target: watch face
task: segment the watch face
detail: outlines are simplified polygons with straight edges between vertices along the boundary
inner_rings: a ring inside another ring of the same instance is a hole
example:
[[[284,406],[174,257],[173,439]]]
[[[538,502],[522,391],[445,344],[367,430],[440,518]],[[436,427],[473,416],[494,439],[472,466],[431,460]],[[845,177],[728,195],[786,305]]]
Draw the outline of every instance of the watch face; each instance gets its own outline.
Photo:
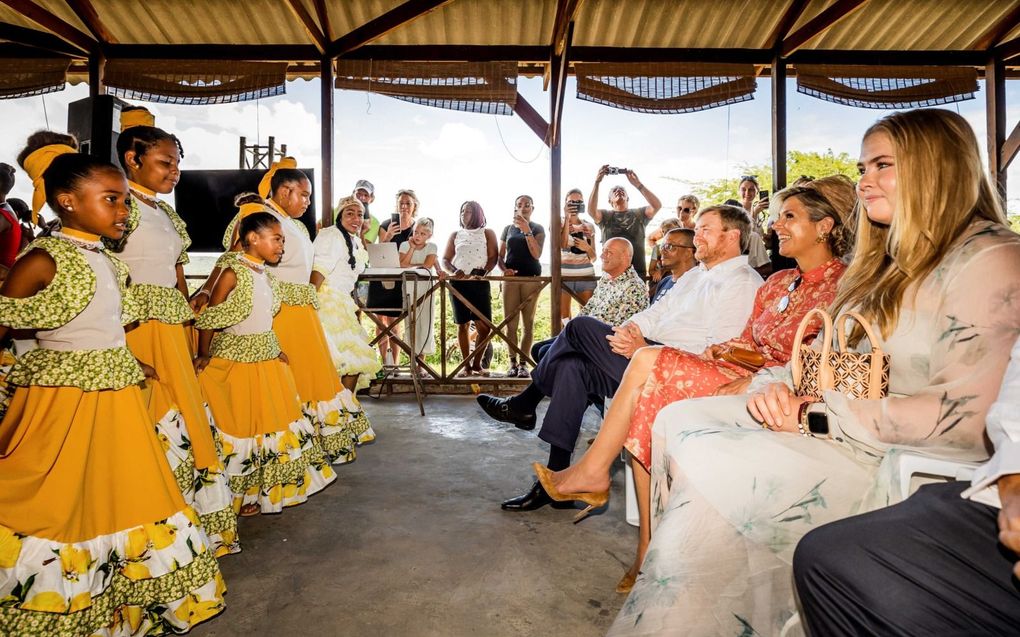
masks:
[[[813,434],[820,435],[828,435],[829,431],[827,416],[825,413],[809,412],[807,417],[808,427],[809,431]]]

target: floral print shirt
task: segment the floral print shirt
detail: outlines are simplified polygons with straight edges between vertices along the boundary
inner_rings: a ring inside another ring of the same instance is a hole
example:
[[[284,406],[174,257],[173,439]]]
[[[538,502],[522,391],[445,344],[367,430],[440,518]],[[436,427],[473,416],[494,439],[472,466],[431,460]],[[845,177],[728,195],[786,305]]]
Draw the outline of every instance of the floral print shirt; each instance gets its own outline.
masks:
[[[636,313],[648,308],[648,297],[647,286],[631,265],[625,272],[615,278],[603,273],[591,298],[578,315],[593,317],[613,326],[619,326],[628,320]]]

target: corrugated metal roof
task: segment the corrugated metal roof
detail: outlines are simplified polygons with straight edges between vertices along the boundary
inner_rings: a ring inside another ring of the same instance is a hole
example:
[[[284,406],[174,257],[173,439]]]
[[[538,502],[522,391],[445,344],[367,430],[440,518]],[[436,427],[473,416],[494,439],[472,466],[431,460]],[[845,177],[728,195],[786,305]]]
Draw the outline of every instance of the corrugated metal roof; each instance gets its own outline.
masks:
[[[972,0],[949,2],[942,0],[869,0],[864,6],[838,22],[827,31],[810,42],[808,48],[854,50],[970,50],[992,28],[1020,4],[1014,0]]]
[[[732,49],[768,49],[768,38],[795,0],[581,0],[575,19],[575,46]],[[307,45],[313,42],[287,0],[91,0],[102,23],[119,44],[178,44]],[[1020,0],[867,0],[861,7],[802,45],[804,49],[860,50],[969,50],[997,25],[1011,32],[1003,40],[1020,37],[1020,24],[1011,29],[1001,21],[1020,5]],[[549,45],[557,8],[558,0],[454,0],[375,39],[372,44],[409,45]],[[331,29],[326,39],[332,41],[402,5],[405,0],[323,0]],[[38,5],[86,34],[91,33],[66,0],[35,0]],[[837,1],[810,0],[789,33],[796,31]],[[40,26],[6,5],[0,5],[0,22],[40,30]],[[317,0],[299,0],[318,25]]]

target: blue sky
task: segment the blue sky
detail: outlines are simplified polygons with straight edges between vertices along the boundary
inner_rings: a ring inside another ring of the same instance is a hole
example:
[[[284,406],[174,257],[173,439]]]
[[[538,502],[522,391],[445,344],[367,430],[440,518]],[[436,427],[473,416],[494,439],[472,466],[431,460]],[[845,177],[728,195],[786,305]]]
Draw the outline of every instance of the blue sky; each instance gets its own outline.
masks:
[[[345,195],[357,179],[367,178],[377,186],[373,214],[382,218],[392,210],[393,194],[400,188],[414,188],[422,202],[420,213],[436,219],[436,241],[442,248],[449,233],[456,229],[459,205],[468,198],[480,201],[497,233],[510,221],[516,195],[531,194],[536,201],[535,221],[549,224],[549,153],[532,131],[517,117],[469,114],[410,104],[379,95],[338,90],[336,97],[336,163],[334,196]],[[735,175],[740,164],[770,162],[770,80],[760,79],[754,101],[682,116],[636,114],[578,100],[572,77],[568,82],[563,119],[563,190],[577,186],[588,195],[597,169],[604,163],[632,168],[665,205],[653,225],[669,214],[678,197],[695,182]],[[237,164],[239,136],[263,140],[273,134],[302,165],[319,169],[319,81],[290,81],[285,95],[253,102],[208,106],[147,105],[156,115],[158,125],[182,137],[186,154],[182,168],[234,168]],[[842,107],[797,93],[793,79],[788,84],[788,147],[795,150],[844,152],[857,156],[862,132],[886,111]],[[0,160],[12,162],[28,133],[49,124],[55,129],[64,130],[68,103],[88,95],[85,85],[77,85],[47,96],[0,101]],[[985,135],[984,94],[980,91],[974,100],[948,106],[970,120],[983,146]],[[548,93],[543,92],[541,78],[520,78],[519,91],[541,113],[548,114]],[[1008,130],[1020,119],[1020,82],[1007,82]],[[1010,171],[1010,209],[1020,213],[1020,163],[1016,161]],[[28,199],[31,185],[21,173],[13,195]],[[600,194],[603,202],[616,178],[607,176]],[[640,203],[640,196],[632,192],[632,203]]]

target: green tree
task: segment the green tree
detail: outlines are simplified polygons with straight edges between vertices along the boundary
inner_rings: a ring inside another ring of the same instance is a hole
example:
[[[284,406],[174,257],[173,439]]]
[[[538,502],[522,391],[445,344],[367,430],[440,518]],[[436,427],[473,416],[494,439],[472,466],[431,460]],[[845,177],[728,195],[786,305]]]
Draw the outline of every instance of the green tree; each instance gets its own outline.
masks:
[[[843,174],[856,181],[858,174],[855,159],[845,152],[837,154],[830,149],[824,153],[797,151],[789,151],[787,155],[787,173],[789,183],[803,175],[817,178],[837,174]],[[761,188],[773,192],[771,163],[757,165],[743,164],[733,173],[735,177],[695,183],[693,190],[707,205],[721,203],[728,199],[738,199],[739,175],[756,175]]]

